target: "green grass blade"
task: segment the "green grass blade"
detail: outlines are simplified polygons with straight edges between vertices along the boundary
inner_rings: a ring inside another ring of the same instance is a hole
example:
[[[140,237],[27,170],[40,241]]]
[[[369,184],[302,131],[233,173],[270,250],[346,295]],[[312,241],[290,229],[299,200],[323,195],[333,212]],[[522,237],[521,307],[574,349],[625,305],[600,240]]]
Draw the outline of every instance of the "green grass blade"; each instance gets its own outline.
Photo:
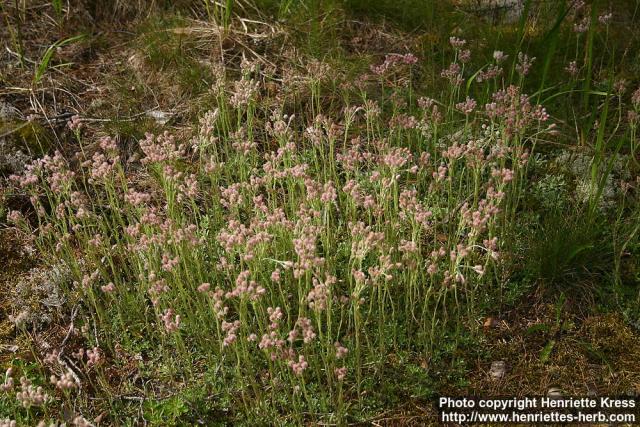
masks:
[[[566,1],[562,1],[560,7],[558,16],[552,28],[547,33],[543,39],[542,44],[544,46],[548,46],[545,55],[542,75],[540,85],[540,91],[544,88],[552,61],[556,51],[562,24],[568,15],[570,8],[566,8]]]
[[[34,85],[39,83],[44,75],[46,71],[49,67],[49,64],[57,48],[76,42],[84,38],[84,35],[78,35],[66,39],[60,40],[48,47],[37,66],[36,70],[34,74],[33,83]]]
[[[584,109],[588,107],[589,99],[589,92],[591,88],[591,84],[593,72],[593,48],[598,14],[597,13],[597,1],[594,1],[591,10],[591,20],[587,37],[586,60],[586,68],[587,72],[584,83],[583,102]]]

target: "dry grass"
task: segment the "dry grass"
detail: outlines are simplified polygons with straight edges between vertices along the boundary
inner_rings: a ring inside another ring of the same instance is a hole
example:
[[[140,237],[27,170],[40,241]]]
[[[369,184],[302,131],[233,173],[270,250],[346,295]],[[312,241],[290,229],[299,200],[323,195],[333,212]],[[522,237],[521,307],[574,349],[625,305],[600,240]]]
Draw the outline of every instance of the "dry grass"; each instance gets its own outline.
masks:
[[[546,395],[550,388],[560,388],[566,396],[605,395],[633,395],[640,392],[640,373],[637,368],[637,362],[640,358],[640,332],[634,329],[618,314],[590,314],[585,317],[574,308],[564,312],[559,325],[556,320],[556,306],[544,301],[539,301],[524,310],[515,311],[499,321],[497,325],[486,331],[486,343],[490,356],[489,360],[479,360],[477,368],[472,377],[470,390],[481,395],[512,396]],[[498,381],[491,378],[489,372],[491,361],[504,360],[507,366],[506,377]],[[555,343],[548,356],[543,356],[545,348],[551,340]]]

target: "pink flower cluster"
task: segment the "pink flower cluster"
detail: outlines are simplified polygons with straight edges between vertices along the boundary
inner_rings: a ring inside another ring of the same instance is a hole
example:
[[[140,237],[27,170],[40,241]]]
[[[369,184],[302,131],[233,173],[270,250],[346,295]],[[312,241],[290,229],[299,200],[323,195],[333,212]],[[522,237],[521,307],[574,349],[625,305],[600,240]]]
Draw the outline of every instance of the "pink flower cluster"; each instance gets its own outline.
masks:
[[[235,281],[235,288],[231,291],[226,293],[226,298],[247,298],[252,301],[257,301],[260,297],[266,293],[266,289],[250,279],[250,270],[245,270],[240,272]]]
[[[101,364],[104,360],[102,352],[99,347],[96,346],[91,349],[86,350],[87,358],[87,365],[90,366],[96,366]]]
[[[466,45],[467,41],[454,36],[450,36],[449,41],[450,45],[456,49],[460,49],[464,47]]]
[[[467,97],[465,101],[460,103],[456,103],[456,109],[462,112],[466,115],[471,114],[475,109],[477,105],[477,102],[473,99],[469,97]]]
[[[449,65],[449,67],[441,72],[441,76],[449,81],[452,86],[460,86],[464,81],[461,67],[458,63],[454,62]]]
[[[207,293],[211,299],[212,309],[217,318],[223,318],[228,312],[228,307],[224,305],[224,291],[220,287],[216,287],[212,292],[210,289],[211,285],[208,283],[203,283],[196,289],[202,293]]]
[[[13,368],[11,367],[7,369],[5,373],[5,377],[2,384],[0,384],[0,391],[5,392],[9,391],[10,390],[14,388]]]
[[[303,374],[303,373],[308,367],[308,363],[303,355],[299,355],[297,363],[296,361],[290,360],[289,363],[290,368],[291,368],[295,375],[299,376]]]
[[[158,276],[154,272],[150,272],[148,277],[149,285],[148,292],[150,296],[151,301],[154,306],[158,305],[161,295],[170,290],[165,279],[156,277]]]
[[[497,78],[503,74],[503,68],[497,65],[493,64],[488,66],[486,70],[482,70],[477,74],[476,81],[481,82],[488,81]]]
[[[350,351],[339,342],[337,340],[334,344],[335,350],[335,355],[336,359],[343,359],[348,353]]]
[[[88,181],[93,184],[105,181],[105,180],[111,176],[119,159],[119,152],[117,144],[113,138],[107,136],[100,139],[99,144],[100,150],[96,151],[90,161],[83,163],[83,165],[90,165],[91,169],[90,173],[91,179]]]
[[[361,221],[354,223],[349,223],[349,227],[351,231],[352,240],[351,249],[351,256],[355,259],[362,259],[372,250],[381,246],[385,237],[383,232],[374,231],[371,226],[366,225]]]
[[[522,76],[526,76],[529,72],[533,64],[536,59],[535,57],[531,57],[519,51],[518,56],[518,62],[515,67],[516,71]]]
[[[223,340],[223,347],[227,347],[234,343],[237,339],[237,333],[240,326],[240,320],[236,320],[232,322],[223,321],[221,325],[221,330],[227,334]]]
[[[320,227],[313,224],[314,220],[320,216],[320,212],[309,208],[304,205],[300,207],[298,220],[295,227],[296,231],[296,236],[293,240],[293,247],[298,259],[295,263],[293,273],[295,278],[300,278],[306,273],[320,267],[324,264],[324,258],[317,256],[316,241],[321,231]]]
[[[179,314],[175,314],[174,310],[171,308],[166,308],[161,317],[164,324],[164,328],[167,333],[171,333],[178,330],[181,322],[181,317]]]
[[[178,160],[186,156],[186,145],[182,144],[176,145],[175,137],[166,131],[163,134],[156,136],[150,133],[146,133],[144,139],[139,141],[139,145],[145,156],[141,161],[144,164],[160,163]]]
[[[254,98],[257,92],[258,92],[259,82],[251,79],[247,79],[243,78],[234,82],[234,87],[231,96],[229,100],[230,104],[235,108],[240,108],[248,105]]]
[[[425,229],[430,228],[429,219],[432,215],[432,212],[428,209],[424,207],[422,203],[418,201],[416,188],[404,190],[402,191],[399,197],[399,206],[401,210],[400,215],[399,215],[401,219],[412,218]]]
[[[33,406],[43,406],[51,398],[46,394],[41,386],[34,386],[30,380],[24,376],[20,378],[20,390],[16,394],[16,398],[24,408],[29,408]]]
[[[312,278],[313,287],[308,293],[306,298],[309,308],[320,311],[327,309],[327,302],[329,297],[331,285],[335,284],[337,281],[336,277],[328,275],[324,282],[321,281],[315,277]]]
[[[500,199],[501,194],[498,194],[492,198],[488,193],[488,198],[480,200],[476,209],[473,209],[466,203],[461,207],[460,212],[461,216],[465,222],[472,230],[472,235],[478,235],[485,231],[489,221],[497,215],[501,210],[496,206],[495,201]]]
[[[292,344],[302,335],[303,342],[306,344],[310,343],[316,338],[316,334],[314,330],[312,325],[311,320],[305,317],[299,317],[294,328],[289,332],[287,340]]]
[[[507,134],[519,134],[524,131],[533,124],[547,121],[549,116],[544,107],[537,105],[532,105],[528,96],[520,93],[520,88],[512,85],[505,90],[501,90],[493,94],[493,102],[486,104],[485,107],[487,115],[492,118],[504,121]]]
[[[374,196],[365,193],[360,184],[354,180],[347,181],[342,190],[345,193],[350,196],[355,205],[368,209],[376,208],[377,206]]]
[[[381,160],[383,164],[391,169],[396,170],[401,168],[408,163],[412,162],[412,155],[410,151],[405,147],[390,147],[384,155],[383,155]]]
[[[72,373],[68,371],[62,374],[59,378],[54,375],[51,375],[50,380],[51,384],[53,384],[57,388],[61,390],[69,390],[74,389],[79,386]]]
[[[72,131],[77,132],[81,130],[83,126],[82,120],[80,116],[76,114],[77,115],[73,115],[67,123],[68,128]]]

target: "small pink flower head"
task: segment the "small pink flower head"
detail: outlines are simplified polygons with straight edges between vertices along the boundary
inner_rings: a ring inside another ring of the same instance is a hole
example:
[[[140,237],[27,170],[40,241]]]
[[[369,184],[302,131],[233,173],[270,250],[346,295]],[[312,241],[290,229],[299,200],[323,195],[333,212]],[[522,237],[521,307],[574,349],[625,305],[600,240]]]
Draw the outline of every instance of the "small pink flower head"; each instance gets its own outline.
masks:
[[[590,17],[586,16],[583,18],[578,22],[574,23],[573,29],[575,33],[580,34],[584,33],[588,31],[590,26]]]
[[[361,270],[358,270],[354,269],[353,271],[352,269],[352,274],[357,284],[358,283],[365,283],[366,281],[366,277],[365,273]]]
[[[128,203],[134,206],[142,206],[149,203],[151,200],[151,195],[147,193],[137,191],[132,188],[129,188],[124,196],[124,200]]]
[[[508,55],[505,55],[503,51],[494,51],[493,53],[493,57],[495,61],[499,64],[505,61],[508,57]]]
[[[640,87],[637,89],[636,89],[632,95],[631,99],[632,103],[636,109],[640,109]]]
[[[71,372],[67,372],[63,374],[58,379],[55,375],[51,375],[50,379],[51,383],[61,390],[70,390],[76,388],[78,384],[76,382],[72,373]]]
[[[498,181],[503,183],[507,183],[512,181],[514,177],[514,172],[510,169],[505,168],[501,169],[493,169],[491,173],[494,178],[497,178]]]
[[[342,367],[340,368],[336,368],[334,372],[338,381],[343,381],[347,373],[347,369],[346,367]]]
[[[101,290],[106,293],[111,293],[115,291],[115,285],[111,282],[110,282],[106,285],[101,286]]]
[[[60,356],[60,351],[56,350],[50,351],[52,352],[47,353],[44,359],[45,363],[46,363],[52,366],[56,365],[58,363]]]
[[[614,82],[613,88],[615,92],[619,95],[623,95],[626,91],[628,83],[629,82],[625,79],[619,79]]]
[[[385,60],[382,64],[378,65],[372,65],[370,68],[373,73],[377,75],[382,75],[393,68],[402,64],[407,65],[412,65],[416,63],[418,59],[414,54],[409,53],[404,55],[400,54],[389,54],[385,56]]]
[[[565,71],[571,75],[573,77],[577,76],[579,72],[578,66],[576,61],[572,61],[565,67]]]
[[[86,352],[88,360],[87,363],[88,366],[96,366],[102,363],[103,359],[101,349],[100,351],[99,347],[95,347],[92,349],[88,349]]]
[[[42,386],[35,387],[29,379],[24,376],[20,378],[20,390],[16,394],[16,399],[21,403],[24,408],[29,408],[33,406],[41,406],[51,399],[44,391]]]
[[[295,375],[299,376],[303,374],[304,370],[308,369],[308,363],[303,355],[299,355],[298,360],[298,362],[294,362],[293,360],[289,361],[289,365],[292,369]]]
[[[167,272],[171,272],[179,263],[180,259],[178,255],[177,255],[173,258],[171,258],[169,254],[166,253],[162,255],[162,266],[163,270]]]
[[[271,273],[271,280],[275,283],[279,283],[281,279],[281,269],[277,268]]]
[[[17,225],[21,223],[24,218],[21,212],[16,210],[12,210],[8,212],[7,217],[7,221],[12,224]]]
[[[82,129],[83,125],[82,126],[82,121],[79,115],[73,115],[69,121],[68,120],[67,125],[71,131],[79,131]]]
[[[335,355],[336,359],[341,359],[345,357],[348,353],[350,351],[339,342],[335,342],[334,345],[336,351]]]
[[[280,321],[283,317],[283,313],[280,307],[276,307],[275,309],[271,307],[267,307],[267,312],[269,315],[269,319],[271,323],[270,325],[270,329],[277,329]]]
[[[93,424],[86,419],[80,415],[78,415],[73,419],[72,424],[75,427],[93,427]]]
[[[473,269],[479,276],[483,276],[485,272],[483,266],[481,265],[477,265],[473,267]]]
[[[576,13],[582,10],[586,7],[586,4],[584,0],[573,0],[571,5]]]
[[[165,330],[169,333],[177,331],[180,325],[181,319],[180,315],[176,315],[172,308],[167,308],[164,312],[161,318],[164,324]]]
[[[237,339],[237,332],[240,326],[240,322],[241,321],[237,320],[233,322],[229,322],[223,321],[221,325],[222,331],[227,333],[223,341],[223,347],[227,347],[234,343]]]
[[[13,370],[13,368],[9,367],[6,371],[4,380],[2,384],[0,384],[0,391],[5,392],[9,391],[9,390],[13,389],[14,385]]]
[[[456,109],[457,109],[467,115],[473,112],[477,106],[477,102],[473,99],[469,97],[467,97],[465,101],[460,103],[456,104]]]
[[[458,38],[454,36],[453,36],[449,38],[449,42],[451,46],[457,49],[459,49],[465,46],[466,44],[466,40]]]
[[[410,53],[409,53],[402,56],[402,61],[404,64],[411,65],[417,63],[418,59],[416,56]]]
[[[287,340],[291,343],[292,343],[297,339],[299,335],[299,331],[295,328],[288,333],[288,337]]]
[[[461,50],[458,57],[463,64],[465,64],[469,62],[471,58],[471,51],[467,49],[463,50]]]
[[[460,66],[457,62],[452,62],[447,69],[442,70],[441,77],[448,79],[452,85],[457,86],[461,85],[464,80],[462,74],[462,70]]]
[[[202,283],[202,284],[198,286],[197,291],[198,289],[198,292],[204,293],[209,291],[211,285],[208,283]]]
[[[326,183],[325,183],[323,187],[323,191],[320,197],[321,202],[325,203],[326,204],[335,201],[337,197],[337,194],[332,182],[330,181]]]
[[[599,16],[598,19],[599,22],[604,25],[608,25],[613,17],[613,14],[610,12],[606,13],[604,13]]]
[[[434,99],[427,97],[420,97],[417,102],[419,107],[424,110],[430,110],[434,105],[436,101]]]
[[[303,342],[306,344],[312,342],[316,337],[312,324],[311,320],[305,317],[300,317],[298,320],[298,324],[302,332],[303,338]]]
[[[85,352],[86,351],[82,348],[81,348],[76,352],[72,353],[72,354],[76,359],[81,360],[83,359]]]
[[[528,75],[533,63],[537,59],[534,57],[530,57],[522,52],[518,52],[518,62],[515,68],[518,73],[522,76]]]

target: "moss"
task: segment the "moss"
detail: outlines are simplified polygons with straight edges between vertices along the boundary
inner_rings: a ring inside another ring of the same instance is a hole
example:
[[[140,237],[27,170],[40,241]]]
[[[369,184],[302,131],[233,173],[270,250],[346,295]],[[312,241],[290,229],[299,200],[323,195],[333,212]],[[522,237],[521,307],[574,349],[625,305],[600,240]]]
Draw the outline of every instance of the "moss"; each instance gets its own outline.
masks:
[[[25,351],[27,347],[23,347],[16,339],[14,324],[8,319],[9,315],[13,314],[13,307],[10,300],[12,294],[12,290],[16,283],[14,279],[21,274],[29,270],[34,264],[33,260],[25,256],[21,256],[19,249],[21,245],[16,236],[10,228],[0,229],[0,259],[4,260],[0,277],[0,349],[0,368],[16,355],[11,351],[5,351],[5,347],[18,345],[18,351]]]
[[[6,134],[6,140],[18,150],[26,151],[34,156],[41,156],[49,152],[52,147],[53,139],[53,134],[51,130],[46,128],[36,121],[31,122],[14,120],[10,121],[0,121],[0,135]]]
[[[150,118],[142,118],[139,120],[115,120],[106,124],[105,129],[108,133],[122,140],[126,140],[137,141],[143,138],[146,132],[158,132],[158,127]]]
[[[210,87],[211,75],[207,66],[197,60],[204,54],[199,49],[196,38],[187,32],[173,30],[188,25],[180,16],[168,19],[163,17],[150,18],[139,27],[140,35],[138,49],[144,56],[145,63],[152,72],[164,74],[175,84],[179,86],[182,93],[186,95],[191,96],[204,92]]]

